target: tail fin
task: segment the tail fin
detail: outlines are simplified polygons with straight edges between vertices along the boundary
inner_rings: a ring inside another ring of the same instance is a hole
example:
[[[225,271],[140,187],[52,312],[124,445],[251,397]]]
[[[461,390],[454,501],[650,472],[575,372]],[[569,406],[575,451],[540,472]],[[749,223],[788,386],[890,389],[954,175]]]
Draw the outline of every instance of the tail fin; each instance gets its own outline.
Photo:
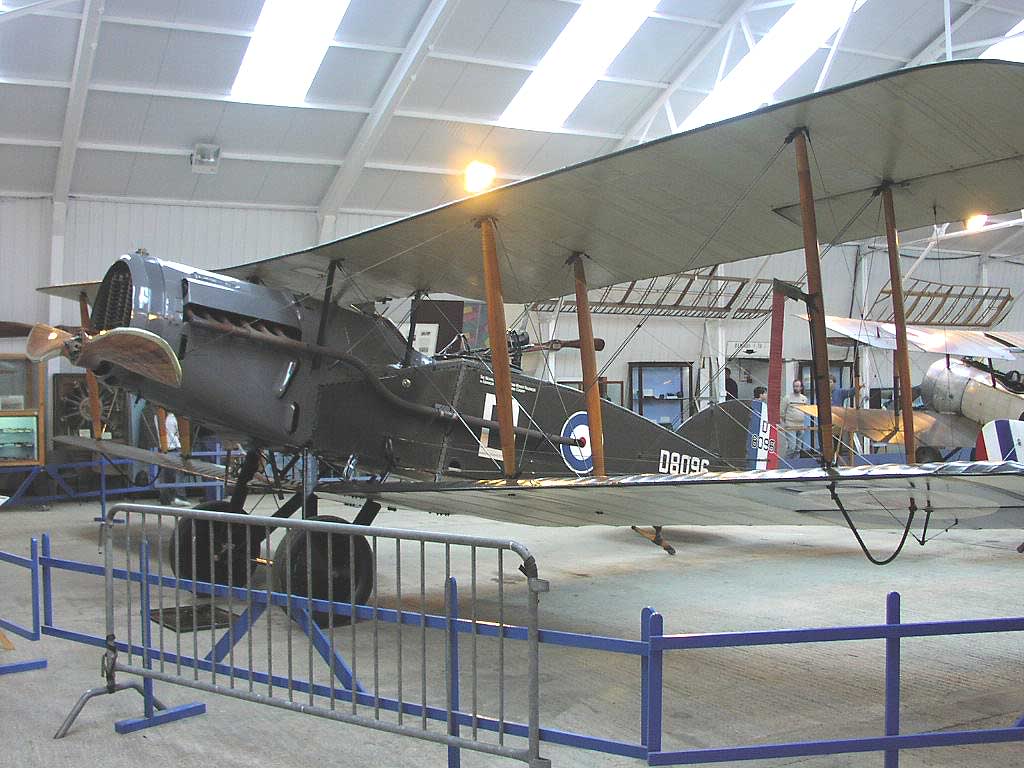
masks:
[[[684,422],[676,433],[693,446],[698,447],[711,457],[709,468],[713,471],[730,471],[756,469],[772,469],[778,467],[777,428],[768,421],[767,403],[761,401],[729,400],[722,403],[717,403],[698,412]]]
[[[1002,461],[1024,461],[1024,421],[1000,419],[988,422],[983,427],[977,438],[975,449],[975,458],[979,460]]]
[[[760,400],[754,400],[751,404],[751,415],[748,432],[747,468],[754,470],[774,469],[778,467],[778,437],[777,426],[770,423],[768,416],[768,404]]]

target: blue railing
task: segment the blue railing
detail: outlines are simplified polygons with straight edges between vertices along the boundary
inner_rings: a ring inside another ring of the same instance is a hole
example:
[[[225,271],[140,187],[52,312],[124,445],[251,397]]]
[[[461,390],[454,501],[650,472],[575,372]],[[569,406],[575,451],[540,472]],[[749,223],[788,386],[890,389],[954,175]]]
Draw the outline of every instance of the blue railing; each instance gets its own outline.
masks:
[[[32,538],[30,544],[30,555],[26,557],[6,552],[0,552],[0,562],[26,569],[29,573],[30,595],[31,626],[26,626],[11,620],[0,617],[0,628],[31,641],[38,641],[41,636],[41,626],[39,608],[40,586],[40,557],[38,539]],[[0,675],[45,668],[48,664],[44,658],[10,663],[0,663]],[[5,579],[3,583],[10,583]]]
[[[1024,716],[1004,728],[900,733],[900,702],[901,640],[908,638],[1024,632],[1024,617],[901,623],[899,594],[894,592],[887,596],[885,624],[832,627],[665,635],[663,616],[650,608],[642,610],[639,640],[540,629],[540,644],[605,652],[639,658],[639,732],[636,742],[552,728],[540,728],[542,742],[638,759],[650,765],[683,765],[883,751],[885,768],[897,768],[900,750],[1024,741]],[[858,641],[877,640],[885,643],[885,681],[883,731],[879,736],[700,748],[665,748],[664,739],[665,654],[695,650]],[[33,539],[31,558],[0,553],[0,561],[22,565],[41,578],[42,592],[36,577],[31,596],[35,632],[102,648],[104,637],[59,626],[54,617],[52,571],[65,571],[103,577],[103,566],[53,557],[49,535],[43,535],[40,554]],[[458,591],[454,578],[446,582],[446,613],[437,615],[368,606],[354,606],[356,618],[454,631],[453,640],[460,634],[495,636],[500,632],[507,640],[527,640],[527,627],[490,625],[461,618],[451,601]],[[285,679],[224,663],[229,646],[238,642],[258,616],[243,615],[219,640],[206,658],[194,658],[142,644],[118,642],[119,650],[206,671],[242,677],[255,674],[255,680],[283,684]],[[140,571],[114,569],[114,578],[151,586],[177,587],[253,603],[260,614],[270,605],[286,605],[288,595],[191,581],[151,573],[147,568]],[[424,711],[419,703],[379,698],[363,692],[357,682],[341,675],[338,686],[295,680],[295,689],[365,704],[375,703],[383,709],[418,716]],[[427,706],[426,718],[448,723],[449,728],[474,725],[471,713],[457,710],[450,722],[445,708]],[[354,611],[350,603],[310,600],[307,609],[349,615]],[[527,737],[527,725],[509,722],[504,729],[508,736]],[[451,668],[459,670],[458,643],[454,641],[449,648]],[[480,729],[497,729],[498,721],[478,716],[475,723]],[[302,629],[316,633],[315,625],[308,621]],[[327,658],[332,652],[326,647],[321,654]],[[0,626],[11,627],[11,623],[0,620]]]

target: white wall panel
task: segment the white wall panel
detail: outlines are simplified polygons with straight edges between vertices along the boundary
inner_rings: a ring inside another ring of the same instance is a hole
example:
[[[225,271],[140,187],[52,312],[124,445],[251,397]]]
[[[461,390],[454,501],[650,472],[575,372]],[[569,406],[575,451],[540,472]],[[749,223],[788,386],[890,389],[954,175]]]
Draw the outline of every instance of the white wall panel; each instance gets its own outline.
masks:
[[[46,321],[47,299],[34,289],[47,283],[49,274],[51,203],[45,199],[14,199],[0,201],[0,311],[0,319],[25,322]]]
[[[297,211],[167,205],[74,200],[69,203],[65,252],[64,279],[68,282],[99,279],[119,255],[144,247],[153,256],[208,269],[213,269],[278,255],[306,247],[315,242],[316,218],[312,212]]]

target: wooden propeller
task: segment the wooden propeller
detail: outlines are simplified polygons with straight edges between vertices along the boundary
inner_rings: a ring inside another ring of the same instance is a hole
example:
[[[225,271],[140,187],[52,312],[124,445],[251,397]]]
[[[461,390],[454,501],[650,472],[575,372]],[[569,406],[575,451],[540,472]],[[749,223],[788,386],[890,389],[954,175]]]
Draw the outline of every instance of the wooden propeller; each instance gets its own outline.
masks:
[[[93,336],[83,331],[79,337],[44,324],[37,324],[31,332],[26,347],[27,356],[38,362],[60,355],[69,359],[73,364],[93,370],[105,362],[128,370],[167,386],[180,387],[182,378],[181,365],[174,352],[165,340],[156,334],[142,329],[126,327],[103,331]]]
[[[103,430],[101,408],[101,401],[99,393],[99,386],[95,374],[92,370],[86,369],[85,373],[88,392],[92,434],[94,440],[102,440]],[[81,326],[83,332],[91,331],[91,321],[86,292],[81,292],[79,299]]]

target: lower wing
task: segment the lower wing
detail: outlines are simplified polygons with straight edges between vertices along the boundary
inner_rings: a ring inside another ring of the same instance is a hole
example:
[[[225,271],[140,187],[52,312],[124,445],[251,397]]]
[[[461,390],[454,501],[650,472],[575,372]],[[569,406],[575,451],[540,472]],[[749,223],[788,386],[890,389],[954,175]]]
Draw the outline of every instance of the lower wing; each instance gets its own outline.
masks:
[[[911,510],[974,528],[1024,528],[1024,462],[955,462],[917,466],[889,465],[797,470],[768,470],[677,475],[640,475],[600,478],[556,478],[519,481],[481,481],[438,483],[331,484],[321,489],[333,493],[358,496],[441,514],[465,514],[503,521],[546,526],[611,525],[723,525],[814,524],[843,522],[840,504],[858,527],[903,527]]]

